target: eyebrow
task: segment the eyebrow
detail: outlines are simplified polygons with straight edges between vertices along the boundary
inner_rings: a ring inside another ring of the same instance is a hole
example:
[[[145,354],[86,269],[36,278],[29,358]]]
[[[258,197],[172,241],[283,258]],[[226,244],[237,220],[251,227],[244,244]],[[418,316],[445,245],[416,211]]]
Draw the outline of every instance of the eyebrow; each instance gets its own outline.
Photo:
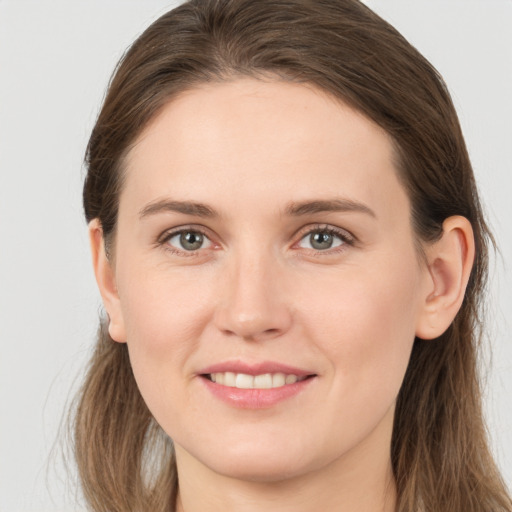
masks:
[[[154,215],[159,213],[172,212],[206,218],[212,218],[220,216],[215,210],[205,204],[189,201],[179,201],[164,199],[160,200],[157,200],[150,203],[140,210],[139,215],[141,219],[148,216]]]
[[[298,202],[292,202],[287,205],[285,209],[285,214],[296,217],[311,214],[327,212],[358,212],[366,214],[376,218],[374,211],[364,204],[350,199],[333,199],[329,200],[314,200]],[[162,199],[151,202],[139,212],[139,217],[142,218],[160,213],[171,212],[180,213],[205,218],[215,218],[219,217],[219,213],[206,204],[189,201],[181,201]]]
[[[289,203],[285,209],[285,213],[292,216],[299,216],[318,213],[329,212],[357,212],[366,214],[372,217],[376,218],[375,212],[366,205],[360,202],[349,199],[332,199],[330,200],[318,200]]]

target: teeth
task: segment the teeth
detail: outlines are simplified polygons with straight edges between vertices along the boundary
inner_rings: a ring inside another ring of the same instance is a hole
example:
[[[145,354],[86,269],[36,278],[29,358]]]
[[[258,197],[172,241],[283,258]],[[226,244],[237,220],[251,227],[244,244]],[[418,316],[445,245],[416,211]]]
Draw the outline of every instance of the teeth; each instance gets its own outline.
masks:
[[[249,389],[254,388],[254,377],[249,375],[243,374],[237,374],[236,376],[235,387],[241,389]]]
[[[263,375],[258,375],[254,377],[254,386],[255,388],[264,389],[268,389],[272,388],[273,381],[272,376],[271,374],[261,374]]]
[[[231,372],[227,372],[219,375],[224,375],[224,380],[223,385],[231,387],[235,387],[236,379],[236,374]]]
[[[289,375],[286,375],[285,380],[285,384],[292,384],[298,381],[298,377],[292,374]]]
[[[254,376],[241,373],[236,374],[232,372],[223,372],[210,374],[210,379],[214,382],[218,384],[230,387],[235,387],[241,389],[267,389],[281,387],[286,385],[293,384],[306,378],[304,377],[298,377],[292,374],[277,373],[273,374],[268,373]]]
[[[286,376],[282,373],[277,373],[272,376],[272,387],[280,387],[285,385]]]

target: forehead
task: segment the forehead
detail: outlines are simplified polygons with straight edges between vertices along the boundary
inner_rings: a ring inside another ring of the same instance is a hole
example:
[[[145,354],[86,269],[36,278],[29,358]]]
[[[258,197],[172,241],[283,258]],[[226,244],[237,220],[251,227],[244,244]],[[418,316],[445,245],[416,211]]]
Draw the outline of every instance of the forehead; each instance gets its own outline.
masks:
[[[231,195],[229,206],[245,207],[251,197],[264,198],[268,204],[279,203],[285,195],[296,202],[315,196],[355,196],[378,207],[387,194],[404,193],[396,175],[392,142],[387,133],[363,115],[314,87],[293,83],[245,78],[223,83],[207,84],[185,92],[169,102],[143,132],[127,156],[125,190],[121,197],[121,203],[131,201],[151,201],[158,197],[180,195],[179,199],[210,202]],[[137,190],[137,197],[132,197],[131,190]]]

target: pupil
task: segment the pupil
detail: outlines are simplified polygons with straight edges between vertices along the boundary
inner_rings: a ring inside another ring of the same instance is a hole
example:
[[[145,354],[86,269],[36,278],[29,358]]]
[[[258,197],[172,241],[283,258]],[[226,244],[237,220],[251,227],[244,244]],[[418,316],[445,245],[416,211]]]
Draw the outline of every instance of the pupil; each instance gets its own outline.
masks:
[[[319,232],[311,235],[310,241],[313,248],[318,249],[327,249],[331,247],[333,242],[333,236],[328,233],[323,232]]]
[[[180,238],[180,242],[183,248],[190,250],[196,250],[200,248],[203,242],[203,235],[199,233],[195,232],[186,232],[181,234]]]

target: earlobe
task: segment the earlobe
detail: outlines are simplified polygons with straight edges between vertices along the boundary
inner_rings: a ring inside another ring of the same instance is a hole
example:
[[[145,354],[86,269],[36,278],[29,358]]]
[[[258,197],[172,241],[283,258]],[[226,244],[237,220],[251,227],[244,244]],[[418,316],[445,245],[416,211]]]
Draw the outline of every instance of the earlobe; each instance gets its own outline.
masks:
[[[102,227],[99,219],[93,219],[89,224],[89,237],[93,267],[98,287],[106,310],[109,318],[109,333],[113,340],[122,343],[126,342],[126,334],[119,296],[115,280],[115,275],[113,267],[106,253]]]
[[[473,264],[475,252],[475,246],[473,232],[470,222],[463,216],[451,216],[443,224],[443,233],[441,238],[426,249],[428,272],[427,276],[428,286],[422,303],[416,330],[416,336],[423,339],[433,339],[443,334],[450,325],[461,307]]]

